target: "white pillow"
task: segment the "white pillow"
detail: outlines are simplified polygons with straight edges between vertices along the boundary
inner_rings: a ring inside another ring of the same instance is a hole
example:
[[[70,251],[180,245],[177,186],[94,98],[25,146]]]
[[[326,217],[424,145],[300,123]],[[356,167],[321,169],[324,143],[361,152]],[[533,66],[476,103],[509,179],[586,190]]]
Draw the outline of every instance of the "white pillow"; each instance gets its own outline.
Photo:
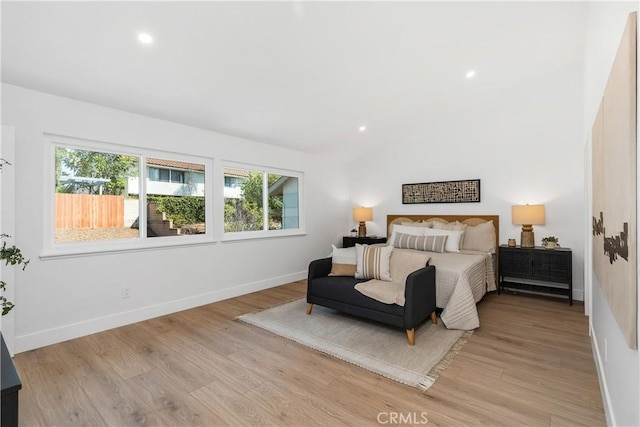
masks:
[[[392,224],[392,232],[389,240],[388,241],[388,246],[393,246],[396,238],[397,233],[419,236],[424,236],[424,230],[427,228],[423,226],[410,226],[406,225]]]
[[[354,277],[356,271],[357,261],[357,253],[355,247],[343,248],[338,248],[334,245],[332,245],[332,269],[329,276],[347,276]]]
[[[450,230],[434,229],[424,228],[424,235],[439,236],[443,235],[448,236],[446,241],[445,250],[447,252],[460,252],[460,241],[463,231],[459,230]]]
[[[393,246],[373,246],[356,244],[357,258],[357,269],[355,274],[355,278],[362,279],[376,279],[386,281],[392,281],[390,274],[390,257],[393,250]]]
[[[459,249],[462,249],[464,245],[465,233],[467,226],[466,224],[461,223],[457,221],[449,223],[445,223],[437,221],[433,221],[433,224],[432,228],[437,229],[447,230],[462,231],[462,233],[459,244]]]

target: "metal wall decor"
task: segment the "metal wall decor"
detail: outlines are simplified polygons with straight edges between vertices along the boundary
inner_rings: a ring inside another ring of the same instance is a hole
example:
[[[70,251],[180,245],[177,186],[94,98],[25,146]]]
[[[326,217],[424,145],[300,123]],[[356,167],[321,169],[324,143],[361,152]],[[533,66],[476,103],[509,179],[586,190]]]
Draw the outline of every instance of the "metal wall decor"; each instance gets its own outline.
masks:
[[[437,203],[459,203],[480,202],[480,179],[474,179],[470,180],[450,181],[410,184],[402,184],[402,204],[408,204]]]

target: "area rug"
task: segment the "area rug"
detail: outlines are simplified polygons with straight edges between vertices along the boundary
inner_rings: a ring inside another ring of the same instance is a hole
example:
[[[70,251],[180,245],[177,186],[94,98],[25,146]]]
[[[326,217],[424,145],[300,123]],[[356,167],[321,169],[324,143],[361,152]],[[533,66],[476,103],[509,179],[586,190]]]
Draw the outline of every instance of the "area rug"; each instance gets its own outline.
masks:
[[[447,330],[440,320],[436,326],[428,320],[415,329],[415,346],[408,345],[406,334],[404,330],[344,314],[315,304],[311,315],[306,314],[307,301],[303,298],[256,313],[250,313],[237,317],[242,321],[353,364],[396,381],[425,391],[433,385],[439,375],[450,363],[458,352],[466,342],[472,331]]]

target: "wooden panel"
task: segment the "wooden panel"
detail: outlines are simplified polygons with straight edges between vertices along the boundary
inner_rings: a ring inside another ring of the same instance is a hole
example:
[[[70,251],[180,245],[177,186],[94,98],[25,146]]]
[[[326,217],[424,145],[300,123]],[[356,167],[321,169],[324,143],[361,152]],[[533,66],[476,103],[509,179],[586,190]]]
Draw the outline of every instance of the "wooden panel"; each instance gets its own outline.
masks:
[[[96,195],[78,194],[56,193],[55,225],[56,229],[110,228],[120,227],[124,227],[124,197],[113,195]]]

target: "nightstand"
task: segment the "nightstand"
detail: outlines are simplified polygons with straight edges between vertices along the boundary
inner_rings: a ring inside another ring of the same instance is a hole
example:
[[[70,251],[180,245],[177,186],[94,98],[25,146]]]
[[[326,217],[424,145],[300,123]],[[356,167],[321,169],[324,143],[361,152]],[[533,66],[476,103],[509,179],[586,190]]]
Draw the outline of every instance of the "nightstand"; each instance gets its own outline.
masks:
[[[359,237],[343,236],[343,247],[345,248],[354,246],[357,244],[366,244],[368,245],[380,243],[386,243],[387,239],[384,237],[369,236],[363,237]]]
[[[568,299],[572,306],[572,251],[567,248],[548,249],[543,247],[527,248],[517,247],[510,247],[502,244],[499,248],[499,285],[502,290],[509,289],[531,293],[555,296],[562,296]]]

